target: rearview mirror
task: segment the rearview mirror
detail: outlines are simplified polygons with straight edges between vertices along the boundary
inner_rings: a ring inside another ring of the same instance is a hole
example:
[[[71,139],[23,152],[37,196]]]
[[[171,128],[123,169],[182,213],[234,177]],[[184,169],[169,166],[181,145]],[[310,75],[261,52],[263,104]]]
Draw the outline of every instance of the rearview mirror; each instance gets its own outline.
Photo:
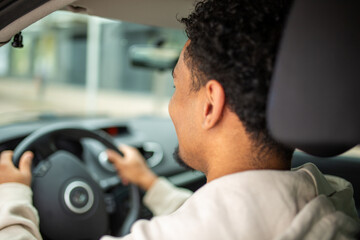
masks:
[[[181,50],[176,48],[166,47],[160,47],[152,45],[133,45],[129,50],[129,55],[130,61],[133,66],[155,69],[160,70],[173,69],[178,59]]]

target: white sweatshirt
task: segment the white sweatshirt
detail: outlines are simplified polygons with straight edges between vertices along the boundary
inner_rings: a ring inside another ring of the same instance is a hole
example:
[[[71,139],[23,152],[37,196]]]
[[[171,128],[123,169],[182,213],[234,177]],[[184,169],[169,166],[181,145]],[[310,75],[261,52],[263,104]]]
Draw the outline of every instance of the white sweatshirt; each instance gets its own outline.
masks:
[[[355,235],[360,231],[359,221],[355,208],[353,197],[353,190],[351,184],[340,178],[322,175],[313,164],[307,164],[292,171],[258,170],[241,172],[225,176],[208,183],[193,194],[185,203],[181,204],[189,193],[179,194],[180,201],[168,209],[173,209],[180,204],[180,208],[171,214],[155,217],[150,220],[139,220],[133,226],[130,234],[123,238],[105,236],[100,240],[111,240],[115,239],[130,240],[167,240],[230,239],[277,239],[281,240],[294,239],[355,239]],[[31,204],[30,189],[20,184],[5,184],[0,186],[0,239],[41,239],[38,232],[37,213]],[[168,196],[176,196],[179,190],[168,184],[163,180],[157,181],[149,193],[146,203],[156,203],[163,197],[170,199],[175,203],[177,198]],[[149,207],[156,213],[157,207]],[[28,237],[20,238],[21,234]],[[23,195],[26,188],[27,194]]]

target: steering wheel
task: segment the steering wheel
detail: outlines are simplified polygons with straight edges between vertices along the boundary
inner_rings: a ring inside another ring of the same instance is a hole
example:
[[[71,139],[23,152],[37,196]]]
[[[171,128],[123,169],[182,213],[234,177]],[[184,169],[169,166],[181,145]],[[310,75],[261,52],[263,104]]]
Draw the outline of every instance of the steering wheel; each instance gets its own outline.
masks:
[[[54,124],[39,129],[31,134],[20,142],[14,151],[13,160],[14,164],[18,167],[20,158],[25,151],[30,150],[35,153],[35,157],[33,161],[33,174],[32,187],[34,198],[34,206],[38,209],[40,220],[40,229],[43,236],[52,240],[59,240],[98,239],[102,236],[109,233],[109,222],[105,204],[103,191],[99,185],[93,178],[84,164],[78,157],[67,151],[58,149],[55,144],[58,139],[70,140],[80,142],[83,138],[88,138],[96,140],[100,142],[106,147],[115,151],[122,155],[113,142],[112,138],[104,132],[97,132],[80,127],[64,124]],[[140,200],[138,188],[134,185],[130,185],[130,209],[121,228],[119,235],[124,235],[130,232],[131,224],[136,221],[139,214],[140,204]],[[114,177],[117,173],[112,173]],[[41,161],[38,159],[42,157]]]

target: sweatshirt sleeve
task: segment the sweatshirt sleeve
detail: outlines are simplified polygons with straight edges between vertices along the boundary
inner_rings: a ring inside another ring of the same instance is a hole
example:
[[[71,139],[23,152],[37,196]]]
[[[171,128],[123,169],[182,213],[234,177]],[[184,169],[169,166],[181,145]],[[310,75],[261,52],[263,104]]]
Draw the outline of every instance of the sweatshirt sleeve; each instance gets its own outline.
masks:
[[[167,215],[172,213],[180,207],[193,193],[189,190],[182,188],[177,187],[170,183],[166,178],[160,177],[146,193],[143,200],[144,204],[152,211],[155,216],[163,215]]]
[[[25,239],[30,240],[41,240],[42,238],[39,231],[39,219],[37,211],[32,204],[32,190],[27,186],[22,184],[16,183],[6,183],[0,185],[0,240],[6,240],[10,239],[15,240]]]

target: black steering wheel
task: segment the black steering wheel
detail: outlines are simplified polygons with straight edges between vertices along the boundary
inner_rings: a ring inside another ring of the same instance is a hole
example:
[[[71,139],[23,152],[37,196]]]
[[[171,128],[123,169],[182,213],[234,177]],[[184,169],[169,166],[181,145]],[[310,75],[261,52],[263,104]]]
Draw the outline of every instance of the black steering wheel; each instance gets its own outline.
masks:
[[[88,138],[96,140],[102,143],[105,147],[121,153],[115,145],[111,137],[104,132],[97,132],[80,127],[64,124],[54,124],[42,128],[34,132],[20,142],[14,151],[13,160],[14,164],[18,167],[20,158],[24,152],[30,150],[35,153],[35,157],[33,161],[33,172],[32,188],[34,196],[34,206],[38,209],[40,220],[40,229],[43,236],[52,240],[59,240],[98,239],[102,236],[109,233],[109,219],[105,204],[103,191],[99,185],[93,178],[84,164],[78,157],[67,151],[56,148],[56,140],[63,139],[80,142],[83,138]],[[130,185],[130,196],[131,206],[118,235],[124,235],[130,232],[130,228],[133,222],[135,222],[139,214],[140,204],[140,200],[138,188],[134,185]],[[117,173],[111,173],[115,176]]]

